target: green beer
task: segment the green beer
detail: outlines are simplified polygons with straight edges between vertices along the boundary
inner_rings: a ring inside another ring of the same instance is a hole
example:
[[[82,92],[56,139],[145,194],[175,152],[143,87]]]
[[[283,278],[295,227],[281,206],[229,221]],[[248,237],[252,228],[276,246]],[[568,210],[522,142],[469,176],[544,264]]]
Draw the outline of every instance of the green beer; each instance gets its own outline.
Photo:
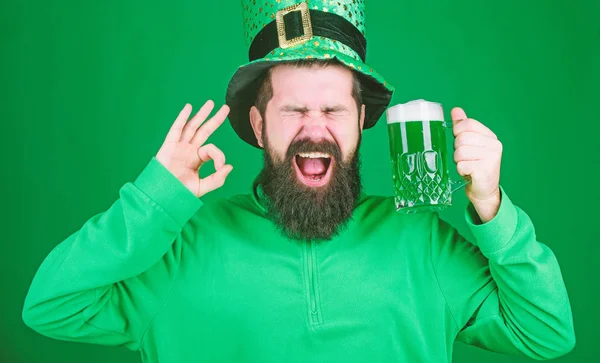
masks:
[[[448,132],[443,116],[443,112],[440,104],[422,100],[418,100],[403,104],[397,105],[387,110],[389,143],[396,210],[409,213],[424,211],[434,211],[451,206],[453,187],[453,182],[449,179],[448,146],[446,139]]]

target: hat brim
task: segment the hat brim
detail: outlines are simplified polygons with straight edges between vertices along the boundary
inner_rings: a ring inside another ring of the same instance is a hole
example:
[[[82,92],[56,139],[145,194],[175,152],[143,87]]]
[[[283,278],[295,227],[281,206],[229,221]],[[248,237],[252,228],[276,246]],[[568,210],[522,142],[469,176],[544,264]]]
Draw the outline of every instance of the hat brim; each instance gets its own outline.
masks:
[[[230,107],[229,120],[234,130],[241,139],[253,146],[259,148],[256,138],[250,123],[249,114],[251,107],[255,104],[257,91],[264,74],[271,67],[283,62],[304,59],[318,59],[329,60],[334,58],[358,74],[363,89],[362,96],[365,107],[365,113],[364,130],[373,127],[384,113],[390,102],[393,94],[394,88],[381,77],[378,73],[361,61],[340,52],[332,51],[325,53],[321,48],[307,49],[309,46],[299,50],[289,48],[280,52],[277,57],[266,57],[242,66],[235,72],[228,86],[226,96],[226,104]]]

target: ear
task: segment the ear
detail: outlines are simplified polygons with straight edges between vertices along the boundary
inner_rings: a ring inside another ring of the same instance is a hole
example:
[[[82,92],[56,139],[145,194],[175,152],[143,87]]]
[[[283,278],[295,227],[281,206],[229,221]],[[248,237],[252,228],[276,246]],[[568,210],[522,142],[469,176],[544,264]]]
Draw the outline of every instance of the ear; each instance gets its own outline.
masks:
[[[256,106],[252,106],[250,110],[249,115],[250,121],[258,144],[261,148],[264,147],[263,142],[262,132],[263,126],[263,119],[259,111]]]
[[[362,133],[364,125],[365,113],[365,106],[363,103],[361,107],[360,118],[360,129],[361,133]]]

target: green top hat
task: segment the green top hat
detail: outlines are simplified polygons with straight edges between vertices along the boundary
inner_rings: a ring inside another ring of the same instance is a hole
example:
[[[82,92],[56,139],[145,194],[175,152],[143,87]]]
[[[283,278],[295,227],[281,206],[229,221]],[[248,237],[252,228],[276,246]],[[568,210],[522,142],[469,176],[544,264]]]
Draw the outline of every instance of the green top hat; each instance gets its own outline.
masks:
[[[364,129],[374,126],[389,104],[394,90],[376,71],[365,63],[366,51],[364,0],[242,0],[246,42],[249,48],[249,63],[241,66],[234,74],[228,86],[226,97],[226,102],[230,107],[229,119],[234,130],[242,139],[253,146],[258,147],[249,119],[250,108],[254,105],[259,82],[267,69],[281,62],[303,59],[321,59],[326,60],[334,58],[357,73],[360,77],[363,90],[362,96],[366,109]]]

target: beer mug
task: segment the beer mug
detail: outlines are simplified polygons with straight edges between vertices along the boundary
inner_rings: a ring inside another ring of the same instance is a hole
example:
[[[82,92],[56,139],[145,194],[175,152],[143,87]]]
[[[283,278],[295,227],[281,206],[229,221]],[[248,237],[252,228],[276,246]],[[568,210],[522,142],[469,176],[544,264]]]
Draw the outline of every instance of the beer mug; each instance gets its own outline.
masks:
[[[450,135],[450,141],[453,141],[452,128],[452,121],[445,122],[442,104],[421,99],[393,106],[386,110],[395,201],[396,211],[407,213],[439,211],[452,205],[452,194],[468,183],[464,180],[456,181],[450,179],[449,172],[449,166],[451,161],[454,171],[453,154],[448,147],[447,136]]]

